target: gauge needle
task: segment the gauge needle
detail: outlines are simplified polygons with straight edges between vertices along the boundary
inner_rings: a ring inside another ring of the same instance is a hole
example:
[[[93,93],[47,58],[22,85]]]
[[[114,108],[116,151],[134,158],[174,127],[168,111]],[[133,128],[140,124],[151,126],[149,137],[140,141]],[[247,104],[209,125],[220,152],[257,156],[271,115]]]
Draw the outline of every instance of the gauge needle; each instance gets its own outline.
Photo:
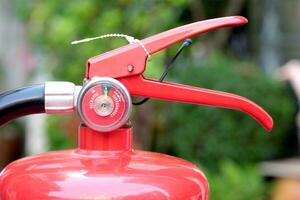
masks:
[[[107,86],[103,86],[103,89],[102,90],[104,95],[107,96],[108,96],[110,89],[111,88]]]

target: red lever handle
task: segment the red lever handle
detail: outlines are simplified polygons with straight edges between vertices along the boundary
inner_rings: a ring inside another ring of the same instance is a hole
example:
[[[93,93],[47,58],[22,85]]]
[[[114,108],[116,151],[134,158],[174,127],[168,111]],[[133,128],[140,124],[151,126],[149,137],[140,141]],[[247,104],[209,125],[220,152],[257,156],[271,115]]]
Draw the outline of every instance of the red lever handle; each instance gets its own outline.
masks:
[[[266,130],[270,131],[273,126],[273,120],[261,107],[249,100],[240,96],[227,93],[170,83],[154,81],[145,78],[141,75],[144,71],[147,57],[145,50],[152,54],[175,43],[190,37],[212,30],[220,28],[243,25],[248,22],[246,18],[239,16],[233,16],[213,19],[197,22],[166,31],[140,41],[142,43],[133,43],[89,59],[87,63],[86,72],[86,78],[89,79],[95,76],[106,76],[118,79],[127,87],[131,95],[138,96],[190,103],[229,108],[239,110],[249,114],[259,122]],[[141,46],[144,45],[145,49]]]
[[[211,19],[197,22],[189,24],[160,33],[142,40],[142,42],[151,55],[152,54],[171,45],[188,38],[213,30],[221,28],[236,26],[239,26],[247,23],[248,21],[247,19],[241,16],[230,16],[232,17],[227,17]]]
[[[228,108],[242,111],[248,114],[258,121],[268,132],[273,128],[273,121],[270,115],[259,106],[253,102],[241,96],[223,92],[200,88],[188,86],[166,82],[160,82],[143,78],[142,76],[133,76],[130,77],[119,79],[122,82],[132,95],[136,96],[140,96],[180,102],[205,105]]]
[[[139,43],[133,43],[110,51],[94,57],[88,59],[86,67],[86,78],[89,79],[95,76],[101,77],[105,76],[115,78],[117,78],[141,74],[145,71],[147,55]],[[231,17],[225,17],[201,21],[190,24],[169,30],[141,40],[142,45],[143,44],[150,54],[152,54],[158,51],[187,38],[216,29],[221,28],[227,27],[238,26],[242,25],[248,22],[247,19],[241,16],[235,16]],[[128,65],[134,66],[134,70],[128,72]]]

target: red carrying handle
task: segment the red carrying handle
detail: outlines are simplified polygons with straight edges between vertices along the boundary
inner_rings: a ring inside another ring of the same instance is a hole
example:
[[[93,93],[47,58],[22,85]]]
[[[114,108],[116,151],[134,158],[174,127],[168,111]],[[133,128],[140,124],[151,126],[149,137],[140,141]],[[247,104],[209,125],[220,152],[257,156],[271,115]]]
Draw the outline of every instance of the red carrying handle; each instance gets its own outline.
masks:
[[[268,131],[272,130],[273,126],[273,121],[271,116],[259,106],[253,102],[245,98],[238,95],[217,91],[207,89],[188,86],[166,82],[160,82],[152,80],[146,79],[140,76],[134,76],[126,78],[120,80],[133,96],[140,96],[180,102],[195,104],[206,105],[218,107],[222,107],[232,109],[243,111],[251,116],[255,119]]]

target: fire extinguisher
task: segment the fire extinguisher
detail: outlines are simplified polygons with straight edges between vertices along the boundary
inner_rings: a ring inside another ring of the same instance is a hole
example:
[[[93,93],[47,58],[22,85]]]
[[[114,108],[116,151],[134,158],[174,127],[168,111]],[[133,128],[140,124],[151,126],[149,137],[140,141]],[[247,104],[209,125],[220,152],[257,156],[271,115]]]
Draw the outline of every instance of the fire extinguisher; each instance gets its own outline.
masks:
[[[69,199],[129,200],[133,199],[144,200],[209,200],[209,189],[208,182],[204,174],[195,165],[179,158],[157,153],[136,150],[132,150],[133,129],[128,121],[131,111],[132,103],[131,96],[160,99],[171,101],[228,108],[242,111],[250,115],[255,119],[269,132],[273,126],[273,120],[263,109],[248,99],[233,94],[179,84],[148,79],[143,76],[146,66],[146,61],[150,55],[180,41],[205,32],[219,28],[242,25],[248,22],[246,18],[239,16],[212,19],[198,22],[176,28],[150,37],[142,40],[135,40],[129,44],[122,47],[88,59],[83,86],[77,86],[69,82],[53,82],[21,88],[0,94],[0,125],[27,114],[44,113],[56,113],[77,112],[82,122],[79,126],[78,131],[79,136],[78,149],[50,152],[28,157],[15,161],[7,166],[0,174],[0,200]]]

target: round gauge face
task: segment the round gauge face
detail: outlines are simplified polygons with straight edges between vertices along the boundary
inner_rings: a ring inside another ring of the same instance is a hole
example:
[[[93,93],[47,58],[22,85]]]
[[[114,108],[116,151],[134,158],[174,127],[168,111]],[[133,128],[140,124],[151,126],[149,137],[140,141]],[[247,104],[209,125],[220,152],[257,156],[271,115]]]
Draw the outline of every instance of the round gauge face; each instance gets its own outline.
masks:
[[[125,87],[120,83],[113,79],[109,78],[98,78],[100,79],[90,81],[92,82],[86,85],[88,86],[83,88],[81,94],[79,95],[81,99],[79,101],[80,106],[79,113],[86,125],[93,129],[100,131],[110,131],[116,129],[125,124],[128,118],[131,106],[131,102],[130,97]]]

